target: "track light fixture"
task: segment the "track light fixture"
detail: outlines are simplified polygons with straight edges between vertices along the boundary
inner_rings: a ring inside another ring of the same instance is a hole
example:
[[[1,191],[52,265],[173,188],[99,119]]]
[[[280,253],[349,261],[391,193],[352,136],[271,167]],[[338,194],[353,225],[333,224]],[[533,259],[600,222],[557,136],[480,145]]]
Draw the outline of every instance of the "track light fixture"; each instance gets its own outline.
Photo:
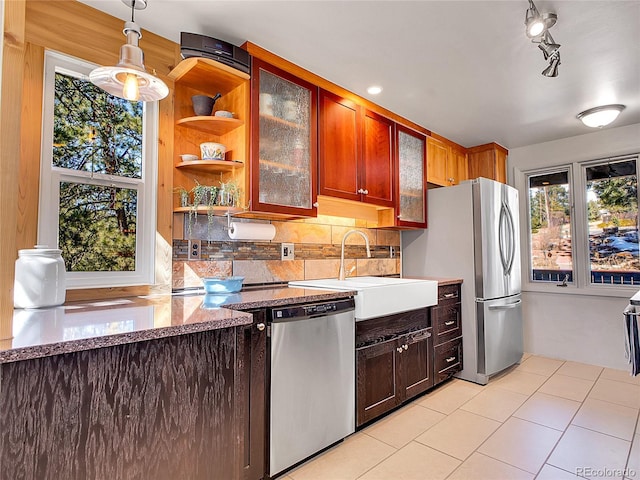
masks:
[[[546,13],[540,14],[532,0],[529,0],[529,7],[526,12],[525,19],[526,33],[533,43],[537,43],[539,48],[543,53],[544,59],[549,61],[549,66],[542,71],[542,75],[549,77],[556,77],[558,74],[558,67],[561,63],[559,49],[561,45],[556,43],[549,32],[549,29],[554,26],[557,20],[557,15],[554,13]]]
[[[134,101],[153,101],[162,99],[168,95],[169,89],[163,81],[147,72],[144,66],[144,55],[142,49],[138,45],[138,41],[142,37],[140,27],[135,23],[134,14],[136,9],[141,10],[147,7],[147,0],[121,0],[124,4],[131,7],[131,21],[125,23],[123,32],[127,39],[127,43],[120,48],[119,63],[115,66],[95,68],[89,75],[89,79],[92,83],[115,96]]]
[[[541,35],[544,33],[556,23],[557,19],[557,15],[553,13],[548,13],[540,14],[532,0],[529,0],[529,7],[527,10],[525,18],[526,33],[529,38],[533,38]]]

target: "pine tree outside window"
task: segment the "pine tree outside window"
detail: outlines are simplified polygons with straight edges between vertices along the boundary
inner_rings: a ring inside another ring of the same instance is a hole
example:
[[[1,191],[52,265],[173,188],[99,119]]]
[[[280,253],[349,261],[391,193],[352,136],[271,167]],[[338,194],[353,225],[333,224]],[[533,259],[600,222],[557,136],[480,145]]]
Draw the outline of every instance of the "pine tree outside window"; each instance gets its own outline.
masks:
[[[80,288],[149,284],[153,282],[155,207],[154,197],[156,172],[155,168],[157,128],[157,109],[154,103],[133,102],[112,96],[90,83],[87,76],[94,66],[56,53],[47,52],[45,62],[45,79],[38,243],[60,248],[67,268],[67,287]]]

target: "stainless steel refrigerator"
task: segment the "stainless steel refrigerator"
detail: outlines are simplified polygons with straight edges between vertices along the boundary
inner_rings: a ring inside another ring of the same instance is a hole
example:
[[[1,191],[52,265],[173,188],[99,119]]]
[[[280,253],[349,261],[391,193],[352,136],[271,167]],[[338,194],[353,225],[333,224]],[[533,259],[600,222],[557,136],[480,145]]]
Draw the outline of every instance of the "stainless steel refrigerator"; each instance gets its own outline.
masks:
[[[428,229],[402,232],[402,276],[432,276],[462,279],[463,370],[456,376],[480,384],[486,384],[491,376],[519,362],[523,353],[523,329],[521,299],[521,280],[518,208],[518,191],[512,187],[482,177],[456,186],[428,189]]]

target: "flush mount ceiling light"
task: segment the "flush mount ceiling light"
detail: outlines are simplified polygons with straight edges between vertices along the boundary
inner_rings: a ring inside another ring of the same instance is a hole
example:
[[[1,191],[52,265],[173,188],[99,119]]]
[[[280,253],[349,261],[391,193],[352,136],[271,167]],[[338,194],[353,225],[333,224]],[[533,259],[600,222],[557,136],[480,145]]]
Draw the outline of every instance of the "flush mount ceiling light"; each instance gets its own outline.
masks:
[[[169,90],[163,81],[147,72],[144,66],[144,55],[142,49],[138,45],[138,41],[142,37],[140,28],[134,21],[134,11],[146,8],[147,0],[121,0],[124,4],[131,7],[131,21],[125,22],[123,32],[127,39],[127,43],[121,47],[119,61],[116,66],[95,68],[89,75],[89,79],[92,83],[115,96],[133,101],[154,101],[162,99],[168,95]]]
[[[577,118],[581,120],[586,126],[594,128],[601,128],[613,122],[617,118],[621,111],[625,109],[625,105],[617,104],[600,106],[586,110],[578,114]]]
[[[382,87],[378,86],[370,86],[367,90],[368,93],[372,95],[376,95],[382,92]]]
[[[540,14],[532,0],[529,0],[529,7],[527,10],[525,18],[526,33],[529,38],[533,38],[541,35],[554,25],[557,20],[557,15],[553,13],[548,13]]]

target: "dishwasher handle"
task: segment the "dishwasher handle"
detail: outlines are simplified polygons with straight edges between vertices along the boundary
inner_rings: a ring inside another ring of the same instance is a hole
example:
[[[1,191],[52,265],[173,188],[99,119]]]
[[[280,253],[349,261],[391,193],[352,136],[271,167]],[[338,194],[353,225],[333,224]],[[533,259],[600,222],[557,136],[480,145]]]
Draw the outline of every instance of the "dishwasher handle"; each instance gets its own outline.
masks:
[[[325,302],[304,304],[273,308],[269,312],[269,320],[273,323],[286,322],[336,314],[355,309],[355,303],[353,298]]]

